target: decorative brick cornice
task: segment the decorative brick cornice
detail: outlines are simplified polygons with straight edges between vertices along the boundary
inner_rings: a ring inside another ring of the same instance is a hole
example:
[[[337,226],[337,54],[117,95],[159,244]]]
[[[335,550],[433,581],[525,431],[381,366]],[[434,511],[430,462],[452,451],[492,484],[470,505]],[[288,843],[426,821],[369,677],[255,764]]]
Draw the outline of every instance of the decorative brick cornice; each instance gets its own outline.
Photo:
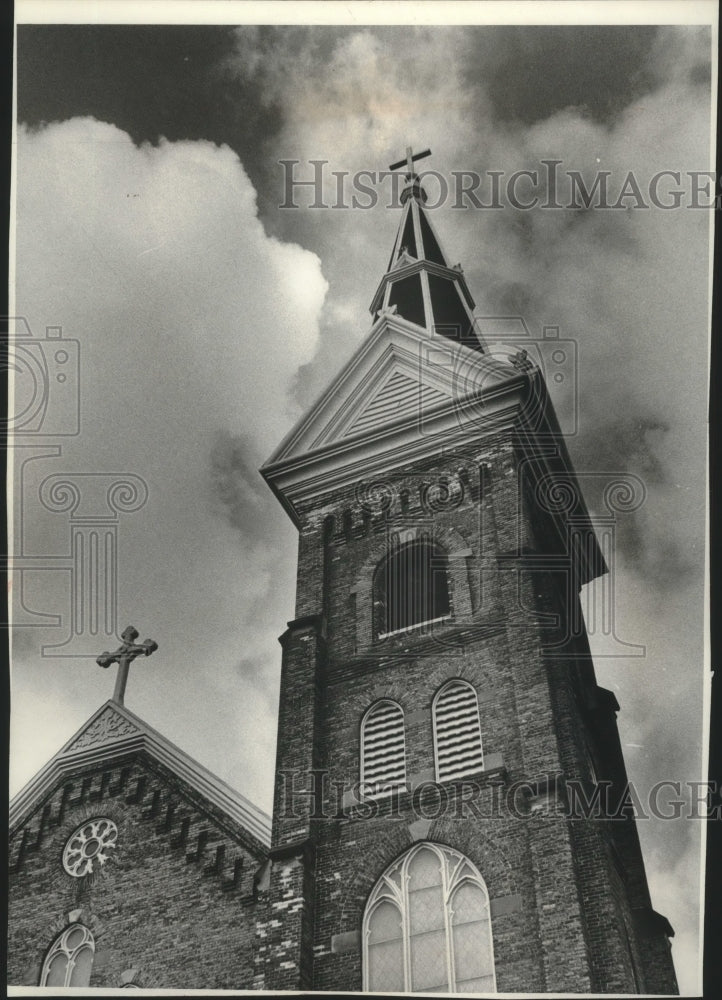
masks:
[[[196,792],[245,830],[264,848],[270,843],[271,819],[243,796],[190,757],[125,707],[108,701],[18,794],[10,804],[10,825],[13,832],[25,821],[61,779],[93,767],[106,768],[131,755],[143,752],[183,780]]]
[[[529,380],[528,375],[466,346],[448,341],[442,348],[468,376],[460,380],[453,365],[428,365],[423,371],[423,382],[437,387],[447,399],[424,410],[424,433],[419,432],[418,413],[388,421],[360,433],[349,433],[343,415],[358,412],[359,400],[369,398],[377,374],[393,363],[419,377],[419,358],[429,347],[428,333],[400,317],[384,315],[375,323],[370,335],[310,412],[295,427],[260,471],[295,523],[300,524],[299,511],[304,502],[345,485],[360,481],[379,469],[388,470],[409,461],[427,457],[431,452],[467,442],[471,433],[485,438],[500,427],[514,427],[522,410]]]
[[[165,838],[170,849],[184,856],[186,864],[195,864],[200,875],[217,879],[222,891],[243,892],[242,903],[255,896],[255,883],[259,865],[266,861],[267,853],[246,831],[218,818],[199,802],[191,789],[144,758],[137,759],[118,774],[108,770],[83,776],[74,781],[66,781],[62,794],[56,789],[55,802],[47,801],[38,824],[36,818],[25,826],[11,855],[11,870],[19,871],[27,856],[40,850],[49,836],[58,836],[57,829],[62,822],[67,825],[66,834],[78,824],[78,820],[101,813],[117,822],[122,834],[132,808],[133,823],[150,823],[154,828],[155,836]],[[78,880],[77,893],[78,905],[82,905],[85,883],[92,883],[98,875],[104,876],[117,863],[114,851],[101,870]],[[73,809],[70,819],[64,814]]]

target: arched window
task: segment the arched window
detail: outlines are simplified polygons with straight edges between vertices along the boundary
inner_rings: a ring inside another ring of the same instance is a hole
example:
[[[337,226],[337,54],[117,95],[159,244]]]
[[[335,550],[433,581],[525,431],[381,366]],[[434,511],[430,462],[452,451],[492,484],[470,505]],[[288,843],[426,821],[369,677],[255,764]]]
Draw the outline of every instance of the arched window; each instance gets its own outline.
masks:
[[[394,546],[388,556],[378,568],[374,580],[374,595],[377,618],[376,632],[380,637],[424,623],[436,622],[448,617],[450,613],[447,558],[443,551],[430,541],[422,540]]]
[[[459,680],[452,680],[443,686],[433,701],[433,721],[436,773],[437,782],[463,777],[483,769],[483,754],[477,693],[469,683]]]
[[[39,985],[45,987],[89,987],[95,947],[93,936],[88,928],[82,924],[76,923],[66,928],[55,940],[49,950],[44,962]]]
[[[488,895],[484,881],[474,865],[459,852],[441,845],[422,843],[412,848],[386,871],[371,893],[365,911],[363,925],[363,990],[374,992],[495,992],[496,988]]]
[[[363,796],[387,794],[405,784],[406,778],[404,717],[402,708],[393,701],[383,700],[374,704],[365,715],[361,725],[361,766],[360,770],[361,788]]]

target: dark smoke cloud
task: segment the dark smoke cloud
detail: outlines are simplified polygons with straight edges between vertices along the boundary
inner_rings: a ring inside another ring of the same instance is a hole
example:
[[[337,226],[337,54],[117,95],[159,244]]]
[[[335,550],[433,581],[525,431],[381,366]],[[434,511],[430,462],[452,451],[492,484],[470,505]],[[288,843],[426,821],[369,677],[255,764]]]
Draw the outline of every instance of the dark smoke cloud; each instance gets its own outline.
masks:
[[[260,464],[259,455],[248,437],[232,434],[227,430],[221,430],[217,432],[210,456],[210,480],[214,497],[230,524],[250,540],[262,537],[263,528],[268,522],[269,497],[268,489],[257,471]]]

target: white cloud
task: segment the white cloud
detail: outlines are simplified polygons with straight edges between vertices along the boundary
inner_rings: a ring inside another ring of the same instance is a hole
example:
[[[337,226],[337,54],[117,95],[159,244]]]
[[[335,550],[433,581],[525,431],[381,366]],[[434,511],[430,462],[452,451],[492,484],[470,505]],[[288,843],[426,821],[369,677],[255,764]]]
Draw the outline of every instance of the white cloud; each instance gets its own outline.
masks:
[[[89,119],[76,119],[32,132],[20,129],[18,155],[18,305],[35,325],[57,322],[80,338],[89,376],[83,386],[83,402],[91,405],[102,396],[109,423],[127,407],[127,398],[147,398],[148,423],[158,425],[155,412],[188,414],[191,434],[209,421],[210,411],[220,421],[232,414],[239,430],[253,413],[259,448],[272,448],[287,422],[284,390],[299,365],[310,359],[316,346],[318,315],[327,287],[315,255],[267,236],[256,214],[255,191],[233,151],[201,141],[137,146],[116,127]],[[96,372],[103,375],[102,386],[93,379]],[[171,419],[174,438],[178,427]]]
[[[133,472],[148,482],[149,503],[120,523],[120,616],[159,640],[160,651],[133,669],[128,704],[228,780],[268,806],[276,712],[264,690],[275,696],[279,656],[273,634],[291,614],[294,552],[291,528],[268,492],[266,538],[242,536],[230,525],[213,492],[210,454],[219,433],[244,436],[256,468],[276,444],[296,413],[289,406],[289,388],[299,366],[313,357],[326,284],[316,255],[267,235],[257,216],[255,192],[235,152],[206,142],[166,142],[138,147],[116,127],[90,119],[76,119],[31,131],[21,128],[18,137],[17,312],[26,316],[37,337],[51,323],[80,341],[82,434],[64,445],[62,458],[36,463],[43,474],[68,471]],[[32,753],[13,756],[13,786],[27,779],[40,759],[56,749],[112,690],[112,678],[88,660],[38,661],[34,632],[16,655],[14,667],[15,734],[27,737],[30,717],[39,724]],[[24,497],[26,525],[36,547],[53,535],[62,548],[68,524],[56,514],[40,537],[35,478],[29,473]],[[204,725],[197,707],[199,690],[206,690],[205,715],[223,717],[226,726]],[[238,665],[245,657],[263,677],[243,677]],[[35,580],[36,606],[50,591]]]

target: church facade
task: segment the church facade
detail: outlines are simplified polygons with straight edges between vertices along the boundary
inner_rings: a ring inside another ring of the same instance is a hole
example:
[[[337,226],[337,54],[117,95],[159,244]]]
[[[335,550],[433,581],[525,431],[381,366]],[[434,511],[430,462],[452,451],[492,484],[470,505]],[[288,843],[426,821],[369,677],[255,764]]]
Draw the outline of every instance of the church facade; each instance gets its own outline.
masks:
[[[176,989],[209,987],[229,990],[248,985],[252,976],[256,913],[268,874],[269,818],[186,755],[116,700],[108,700],[12,803],[10,816],[8,985],[21,986]]]
[[[626,773],[616,722],[617,699],[596,682],[579,601],[579,588],[607,571],[537,360],[527,351],[491,349],[478,331],[472,298],[459,264],[451,267],[424,208],[425,193],[408,159],[400,225],[388,266],[371,304],[373,326],[360,348],[260,471],[299,530],[296,614],[283,634],[275,793],[272,822],[113,699],[102,708],[20,795],[12,806],[9,971],[11,985],[403,992],[677,993],[668,921],[652,908],[634,816],[623,804]],[[602,788],[615,818],[598,807]]]

